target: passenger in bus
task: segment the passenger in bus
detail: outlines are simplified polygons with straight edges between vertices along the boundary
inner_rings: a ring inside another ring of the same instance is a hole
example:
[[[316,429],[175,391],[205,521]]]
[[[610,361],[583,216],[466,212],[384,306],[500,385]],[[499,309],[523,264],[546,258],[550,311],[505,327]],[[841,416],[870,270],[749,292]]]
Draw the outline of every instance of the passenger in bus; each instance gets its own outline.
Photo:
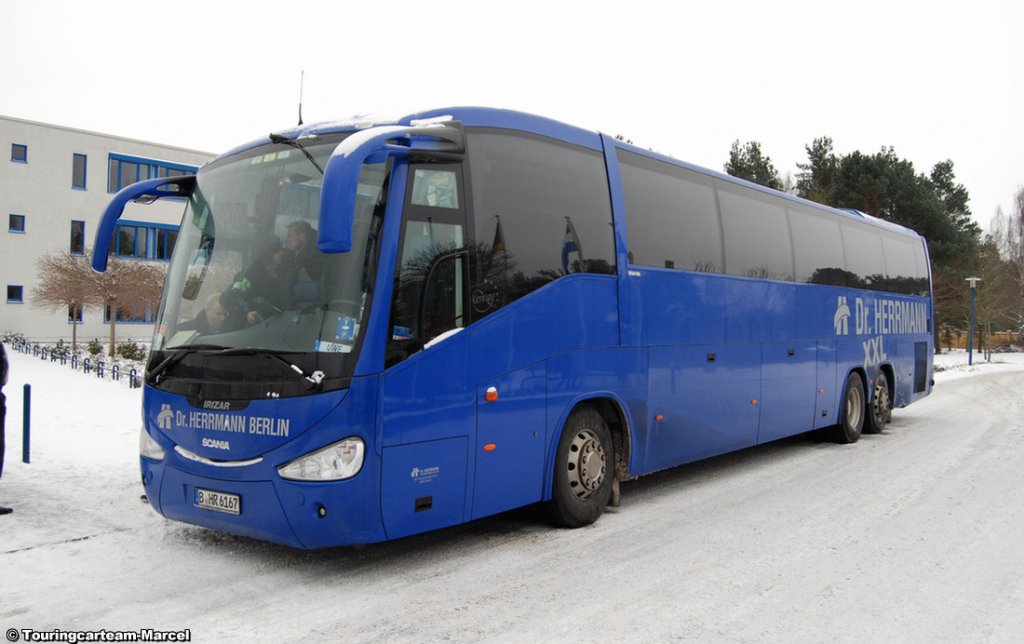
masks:
[[[191,320],[187,321],[180,325],[179,330],[193,330],[204,336],[217,334],[231,330],[231,307],[224,294],[212,294],[207,299],[204,309]]]
[[[288,282],[290,286],[292,304],[301,305],[313,303],[319,296],[319,281],[323,274],[327,257],[317,249],[317,231],[305,220],[297,220],[287,226],[286,246],[290,252],[289,262],[290,266]]]
[[[247,324],[253,325],[283,311],[288,304],[290,285],[286,278],[289,268],[287,261],[288,251],[277,238],[272,238],[263,248],[247,271],[237,276],[231,290],[238,294],[238,307],[244,316]]]
[[[323,273],[326,258],[317,247],[317,232],[306,220],[297,220],[287,226],[286,244],[291,256],[297,281],[308,280],[319,280]]]

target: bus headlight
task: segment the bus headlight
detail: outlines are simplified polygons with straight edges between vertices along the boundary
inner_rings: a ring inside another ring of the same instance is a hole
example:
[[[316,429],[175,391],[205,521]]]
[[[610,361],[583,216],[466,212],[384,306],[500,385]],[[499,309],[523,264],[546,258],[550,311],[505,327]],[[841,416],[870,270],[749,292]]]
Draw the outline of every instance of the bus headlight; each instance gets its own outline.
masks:
[[[139,447],[140,455],[151,460],[160,461],[165,458],[165,450],[151,437],[143,426],[140,432]]]
[[[341,480],[353,477],[360,471],[364,459],[365,445],[360,438],[350,437],[299,458],[278,468],[278,474],[285,479],[301,481],[330,481]]]

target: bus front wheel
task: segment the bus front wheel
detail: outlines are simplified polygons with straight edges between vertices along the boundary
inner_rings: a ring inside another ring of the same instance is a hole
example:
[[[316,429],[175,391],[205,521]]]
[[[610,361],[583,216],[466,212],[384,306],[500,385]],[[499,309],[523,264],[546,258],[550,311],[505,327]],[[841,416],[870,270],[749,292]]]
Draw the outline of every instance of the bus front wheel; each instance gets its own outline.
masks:
[[[846,385],[842,412],[840,423],[832,428],[833,432],[832,438],[835,442],[843,444],[855,443],[860,437],[864,426],[866,413],[866,401],[863,383],[858,373],[850,373]]]
[[[548,505],[550,518],[554,524],[563,527],[576,528],[594,523],[604,510],[610,500],[615,469],[614,446],[608,425],[599,412],[591,406],[583,405],[573,411],[563,429],[556,452],[552,497]]]

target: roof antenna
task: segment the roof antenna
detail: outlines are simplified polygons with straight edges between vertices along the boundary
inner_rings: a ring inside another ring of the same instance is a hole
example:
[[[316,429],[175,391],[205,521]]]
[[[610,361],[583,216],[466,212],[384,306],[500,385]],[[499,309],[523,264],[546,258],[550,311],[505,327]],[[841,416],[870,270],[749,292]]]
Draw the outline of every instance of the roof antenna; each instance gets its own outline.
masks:
[[[298,116],[299,114],[298,122],[298,126],[303,126],[302,111],[302,99],[303,91],[304,73],[304,69],[300,73],[300,88],[299,101]]]

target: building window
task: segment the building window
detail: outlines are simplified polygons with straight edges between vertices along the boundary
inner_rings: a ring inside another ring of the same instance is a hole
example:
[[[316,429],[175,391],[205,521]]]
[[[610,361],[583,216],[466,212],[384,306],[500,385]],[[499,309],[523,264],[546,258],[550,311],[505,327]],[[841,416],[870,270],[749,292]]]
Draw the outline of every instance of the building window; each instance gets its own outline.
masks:
[[[134,315],[118,307],[116,321],[118,323],[138,323],[143,324],[147,323],[151,324],[155,322],[155,314],[153,310],[148,310],[142,315]],[[104,315],[103,319],[104,323],[109,323],[111,307],[108,305],[104,307]]]
[[[25,231],[25,216],[20,214],[9,214],[9,232],[24,233]]]
[[[72,187],[76,189],[86,190],[86,184],[87,155],[77,153],[73,155],[73,168]]]
[[[116,192],[123,188],[136,182],[154,178],[163,178],[189,175],[196,173],[197,167],[193,166],[124,155],[110,154],[108,166],[108,192]]]
[[[108,253],[119,257],[168,261],[171,257],[178,232],[178,227],[170,225],[132,221],[121,221],[115,228]]]
[[[68,308],[68,323],[73,324],[77,324],[82,323],[82,310],[81,306],[76,307],[70,306]]]
[[[12,144],[11,149],[11,162],[27,163],[27,145],[21,144]]]
[[[80,255],[84,254],[85,221],[71,221],[70,240],[70,253],[73,255]]]
[[[171,258],[178,233],[176,229],[165,229],[161,228],[156,231],[156,245],[154,258],[160,260],[170,260]]]
[[[7,285],[7,303],[23,303],[23,286],[19,285]]]

